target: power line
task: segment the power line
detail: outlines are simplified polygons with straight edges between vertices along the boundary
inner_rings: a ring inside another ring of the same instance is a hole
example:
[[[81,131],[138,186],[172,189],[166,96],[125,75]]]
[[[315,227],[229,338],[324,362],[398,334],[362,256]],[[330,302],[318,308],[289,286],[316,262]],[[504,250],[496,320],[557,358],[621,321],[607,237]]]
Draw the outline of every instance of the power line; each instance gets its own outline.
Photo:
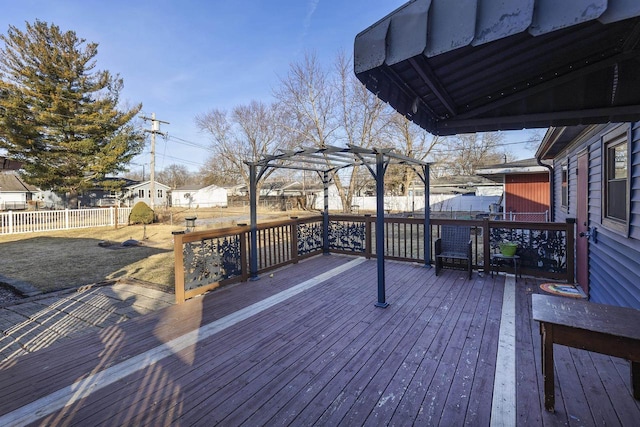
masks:
[[[152,126],[151,130],[145,130],[145,132],[151,133],[151,147],[150,170],[150,207],[152,211],[155,207],[154,199],[155,201],[155,149],[156,133],[166,137],[165,133],[160,132],[160,123],[169,124],[169,122],[160,120],[155,118],[155,113],[152,113],[151,118],[144,116],[140,117],[145,121],[151,121]]]
[[[207,151],[211,151],[211,148],[192,141],[186,140],[169,134],[168,139],[180,144],[192,147],[201,149]]]
[[[191,165],[202,167],[206,165],[204,163],[196,162],[192,160],[189,160],[176,157],[166,154],[158,154],[159,157],[167,158]],[[149,152],[143,152],[145,153],[141,153],[141,155],[148,155],[151,153]]]

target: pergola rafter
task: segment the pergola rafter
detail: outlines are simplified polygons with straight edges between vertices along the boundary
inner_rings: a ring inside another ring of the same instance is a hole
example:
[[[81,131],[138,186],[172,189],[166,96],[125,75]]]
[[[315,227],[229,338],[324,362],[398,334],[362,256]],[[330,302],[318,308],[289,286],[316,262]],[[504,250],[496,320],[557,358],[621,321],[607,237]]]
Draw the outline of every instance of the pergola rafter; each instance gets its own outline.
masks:
[[[279,154],[267,155],[256,161],[245,161],[250,170],[250,236],[252,249],[257,247],[257,184],[269,168],[291,169],[317,172],[322,179],[324,191],[323,230],[323,249],[325,254],[329,254],[328,238],[329,222],[329,201],[328,188],[333,175],[340,170],[348,167],[365,166],[369,171],[376,182],[376,253],[378,277],[378,297],[375,305],[382,308],[387,307],[385,292],[385,273],[384,256],[385,252],[384,229],[384,177],[387,167],[391,164],[405,165],[412,168],[424,183],[425,198],[424,207],[424,251],[425,257],[424,266],[430,268],[431,247],[430,234],[429,189],[429,163],[396,153],[391,148],[367,148],[351,145],[344,147],[326,145],[321,148],[302,148],[298,150],[281,150]],[[258,266],[257,253],[254,249],[250,255],[250,280],[258,280]]]

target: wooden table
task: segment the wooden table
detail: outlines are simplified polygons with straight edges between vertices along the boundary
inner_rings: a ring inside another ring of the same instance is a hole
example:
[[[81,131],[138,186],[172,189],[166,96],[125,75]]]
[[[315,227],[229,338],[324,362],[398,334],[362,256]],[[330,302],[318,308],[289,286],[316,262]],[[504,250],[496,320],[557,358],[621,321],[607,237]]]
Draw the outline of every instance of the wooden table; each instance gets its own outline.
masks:
[[[627,359],[631,362],[631,382],[634,399],[640,399],[640,327],[640,311],[628,308],[591,303],[586,301],[546,295],[534,294],[532,298],[532,318],[540,323],[542,350],[542,371],[544,383],[545,408],[553,413],[555,403],[554,382],[553,343]]]
[[[517,282],[518,272],[518,265],[520,260],[520,256],[516,255],[504,255],[500,253],[495,253],[491,255],[491,260],[490,264],[491,270],[491,277],[493,277],[494,270],[497,275],[499,268],[502,263],[506,262],[508,263],[513,262],[514,274]],[[520,275],[521,278],[521,272]]]

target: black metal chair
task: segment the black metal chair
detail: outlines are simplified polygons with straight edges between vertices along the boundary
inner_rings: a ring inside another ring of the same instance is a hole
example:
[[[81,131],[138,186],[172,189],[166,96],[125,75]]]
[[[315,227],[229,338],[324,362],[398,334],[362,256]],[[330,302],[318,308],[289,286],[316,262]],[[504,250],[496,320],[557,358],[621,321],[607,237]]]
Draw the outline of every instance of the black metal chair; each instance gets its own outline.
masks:
[[[436,240],[435,245],[435,257],[436,277],[445,265],[444,260],[449,260],[449,264],[457,264],[463,266],[462,261],[466,261],[465,267],[468,272],[468,278],[471,279],[472,275],[472,254],[471,229],[467,226],[461,226],[443,225],[441,229],[441,237]]]

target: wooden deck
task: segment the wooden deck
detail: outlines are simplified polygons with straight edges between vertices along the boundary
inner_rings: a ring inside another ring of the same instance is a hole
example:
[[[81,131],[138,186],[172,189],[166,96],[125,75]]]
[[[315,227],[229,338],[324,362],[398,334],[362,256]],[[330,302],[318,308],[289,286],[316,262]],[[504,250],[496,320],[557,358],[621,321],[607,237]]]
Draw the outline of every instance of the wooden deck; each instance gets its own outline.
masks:
[[[376,308],[376,261],[334,255],[316,257],[264,276],[260,280],[230,286],[186,302],[0,364],[0,425],[350,425],[490,425],[492,418],[508,425],[635,425],[640,418],[640,404],[631,397],[628,364],[624,360],[556,346],[556,413],[547,413],[543,407],[539,330],[530,315],[530,293],[539,291],[539,281],[527,277],[516,282],[502,275],[483,277],[475,271],[471,281],[465,279],[465,272],[446,270],[437,279],[433,270],[407,263],[386,262],[388,309]],[[510,291],[515,294],[515,319],[503,318],[502,329],[508,331],[510,323],[516,334],[512,344],[501,332],[503,302]],[[509,368],[509,354],[513,357],[513,373]]]

